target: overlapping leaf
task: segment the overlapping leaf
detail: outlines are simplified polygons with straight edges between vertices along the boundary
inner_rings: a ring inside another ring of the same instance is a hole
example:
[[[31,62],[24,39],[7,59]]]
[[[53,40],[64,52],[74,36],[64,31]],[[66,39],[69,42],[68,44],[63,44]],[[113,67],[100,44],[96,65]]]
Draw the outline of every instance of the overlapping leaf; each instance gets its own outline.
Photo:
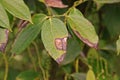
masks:
[[[1,26],[10,30],[10,25],[8,17],[6,12],[1,3],[0,4],[0,26]]]
[[[28,47],[30,43],[36,38],[39,33],[40,32],[43,21],[44,20],[46,16],[44,14],[40,14],[38,15],[34,15],[36,16],[32,19],[35,20],[32,22],[36,21],[34,22],[38,22],[40,23],[32,24],[28,25],[24,30],[19,33],[13,45],[11,52],[14,53],[18,54],[22,52],[26,47],[27,49],[27,45]]]
[[[63,22],[58,19],[54,18],[49,18],[51,19],[46,20],[43,25],[42,28],[42,40],[44,45],[46,49],[53,58],[55,60],[59,63],[61,63],[63,61],[66,51],[67,38],[68,34],[66,27]]]
[[[28,8],[24,2],[23,0],[2,0],[2,2],[1,0],[2,4],[8,12],[9,12],[13,15],[21,19],[30,21],[31,22],[32,22],[30,12]]]
[[[117,52],[119,55],[120,51],[120,35],[119,38],[116,43],[117,45]]]
[[[74,8],[72,9],[71,10],[67,18],[67,21],[70,26],[76,35],[85,43],[91,47],[97,48],[98,42],[98,37],[96,33],[93,25],[84,17],[80,11]]]

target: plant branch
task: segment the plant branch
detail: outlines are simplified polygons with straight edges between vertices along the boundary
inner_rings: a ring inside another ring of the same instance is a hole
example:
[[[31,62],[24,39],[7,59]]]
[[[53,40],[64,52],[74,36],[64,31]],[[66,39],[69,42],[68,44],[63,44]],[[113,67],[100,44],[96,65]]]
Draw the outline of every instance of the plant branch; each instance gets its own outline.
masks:
[[[37,55],[38,59],[39,68],[41,69],[43,75],[43,79],[45,80],[49,80],[46,78],[45,72],[41,64],[40,55],[39,54],[39,50],[37,45],[34,41],[32,44],[33,44],[36,50]]]
[[[37,71],[36,65],[35,64],[35,60],[33,56],[32,55],[31,50],[30,52],[30,47],[27,48],[29,56],[33,65],[35,71]]]

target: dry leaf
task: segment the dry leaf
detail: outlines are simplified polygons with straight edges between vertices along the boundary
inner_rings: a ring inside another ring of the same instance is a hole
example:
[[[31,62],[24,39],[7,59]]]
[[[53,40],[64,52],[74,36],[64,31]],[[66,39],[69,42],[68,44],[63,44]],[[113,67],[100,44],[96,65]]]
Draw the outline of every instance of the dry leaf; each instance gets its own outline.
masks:
[[[45,0],[46,5],[52,7],[61,8],[65,8],[69,6],[63,4],[62,1],[63,0]]]

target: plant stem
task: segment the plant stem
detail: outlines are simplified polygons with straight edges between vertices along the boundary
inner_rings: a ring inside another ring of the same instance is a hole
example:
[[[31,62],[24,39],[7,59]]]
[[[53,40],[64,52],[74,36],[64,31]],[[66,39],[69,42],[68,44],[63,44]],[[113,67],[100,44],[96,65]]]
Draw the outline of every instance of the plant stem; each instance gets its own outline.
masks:
[[[9,69],[7,68],[9,68],[8,63],[7,57],[5,53],[1,54],[3,55],[3,57],[5,64],[5,71],[4,80],[7,80],[8,74]]]
[[[36,65],[35,64],[35,60],[33,56],[32,55],[31,50],[30,52],[30,47],[27,48],[29,56],[33,65],[35,71],[37,71]]]
[[[68,74],[65,74],[64,79],[65,80],[69,79],[68,78]]]
[[[39,68],[41,69],[43,76],[43,78],[44,80],[48,80],[48,78],[46,78],[45,72],[41,64],[40,55],[39,54],[39,50],[37,45],[34,41],[33,44],[35,47],[38,59]]]
[[[75,62],[75,72],[79,72],[79,58],[77,58]]]

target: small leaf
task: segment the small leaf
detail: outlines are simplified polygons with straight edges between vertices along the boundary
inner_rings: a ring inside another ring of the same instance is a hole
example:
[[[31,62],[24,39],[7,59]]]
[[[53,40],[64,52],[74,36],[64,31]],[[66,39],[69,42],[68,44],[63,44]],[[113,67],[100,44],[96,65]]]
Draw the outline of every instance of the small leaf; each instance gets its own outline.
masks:
[[[16,78],[16,80],[39,80],[40,79],[39,74],[38,72],[30,71],[23,71],[25,72],[21,72]]]
[[[9,31],[6,29],[4,29],[0,28],[0,51],[4,51],[5,48],[8,40],[8,35]]]
[[[28,8],[24,2],[23,0],[2,0],[2,4],[8,12],[9,12],[16,17],[17,17],[21,19],[30,21],[32,23],[30,12]]]
[[[96,33],[93,25],[85,18],[84,17],[80,11],[74,8],[72,9],[71,10],[67,18],[67,21],[70,26],[71,27],[73,31],[77,36],[78,37],[85,43],[89,46],[95,48],[97,48],[98,44],[98,37]]]
[[[116,43],[117,47],[117,53],[119,56],[120,50],[120,35],[119,38]]]
[[[35,24],[30,24],[24,29],[22,29],[24,30],[20,32],[17,37],[13,45],[11,52],[14,53],[18,54],[22,52],[26,47],[27,49],[27,45],[28,47],[30,43],[36,38],[39,33],[40,32],[43,21],[44,20],[46,16],[42,14],[40,14],[38,15],[40,16],[36,15],[38,17],[34,17],[33,20],[37,21],[38,20],[39,20],[39,23]],[[37,18],[37,20],[35,19],[36,18]]]
[[[0,2],[0,26],[1,26],[10,30],[11,30],[9,20],[6,12]]]
[[[102,4],[107,3],[116,3],[120,2],[120,0],[93,0],[96,2],[101,4],[102,2]]]
[[[44,45],[46,49],[49,53],[51,57],[59,63],[61,63],[63,61],[66,51],[67,39],[68,33],[66,27],[63,22],[58,19],[54,18],[49,18],[51,19],[46,20],[43,25],[42,28],[42,40]]]
[[[62,2],[62,0],[45,0],[45,2],[47,5],[47,6],[60,8],[66,8],[67,6],[68,5],[64,5]]]
[[[88,69],[86,80],[96,80],[95,77],[94,72],[90,69],[89,71]]]
[[[74,79],[75,80],[86,80],[86,74],[84,73],[74,73],[71,75]],[[92,80],[92,79],[91,78],[91,80]]]

